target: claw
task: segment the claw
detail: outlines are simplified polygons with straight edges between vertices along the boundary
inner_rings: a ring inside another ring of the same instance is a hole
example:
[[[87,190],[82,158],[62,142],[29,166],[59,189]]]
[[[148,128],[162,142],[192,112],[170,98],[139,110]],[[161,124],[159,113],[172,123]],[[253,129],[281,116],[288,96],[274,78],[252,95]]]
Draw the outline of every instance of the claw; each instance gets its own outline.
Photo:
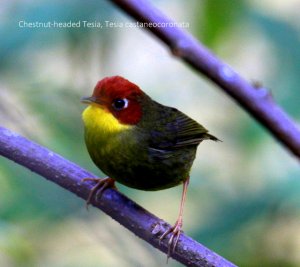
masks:
[[[107,177],[102,179],[98,178],[85,178],[81,180],[81,182],[90,181],[96,182],[96,184],[91,190],[87,199],[86,204],[86,208],[88,211],[88,208],[91,203],[93,196],[94,198],[94,195],[96,200],[100,199],[102,194],[103,194],[104,190],[110,187],[111,188],[115,188],[115,180],[111,178]]]
[[[182,220],[180,217],[178,221],[176,221],[175,225],[167,230],[160,236],[159,241],[159,245],[163,239],[169,234],[171,233],[171,235],[168,242],[168,249],[167,258],[167,262],[171,255],[171,253],[174,253],[182,230],[181,231],[182,225]]]
[[[174,226],[165,231],[160,237],[159,240],[159,246],[161,242],[168,234],[171,234],[168,243],[167,264],[168,260],[173,253],[174,253],[182,231],[183,219],[183,209],[186,197],[187,190],[189,182],[189,177],[187,177],[183,184],[183,189],[181,201],[180,206],[179,215],[177,220]]]

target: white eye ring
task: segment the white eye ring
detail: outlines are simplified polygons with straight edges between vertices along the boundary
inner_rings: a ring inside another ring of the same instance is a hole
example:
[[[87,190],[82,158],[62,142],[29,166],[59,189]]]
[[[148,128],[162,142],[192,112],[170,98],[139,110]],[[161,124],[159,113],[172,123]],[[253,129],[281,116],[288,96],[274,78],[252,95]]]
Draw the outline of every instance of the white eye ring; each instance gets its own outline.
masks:
[[[121,99],[122,98],[118,98],[114,100],[112,104],[112,105],[114,109],[120,111],[118,110],[122,110],[128,107],[129,101],[129,100],[125,98]]]

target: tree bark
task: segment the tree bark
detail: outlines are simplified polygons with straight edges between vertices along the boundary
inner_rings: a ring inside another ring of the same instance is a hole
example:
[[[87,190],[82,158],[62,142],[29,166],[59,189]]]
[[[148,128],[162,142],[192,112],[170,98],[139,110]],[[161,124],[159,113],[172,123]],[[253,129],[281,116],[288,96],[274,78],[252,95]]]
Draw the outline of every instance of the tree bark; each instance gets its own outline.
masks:
[[[86,200],[93,185],[92,183],[80,181],[84,178],[91,177],[97,177],[92,174],[57,154],[5,128],[0,127],[0,155],[12,160],[49,180],[57,184],[81,198]],[[155,216],[119,192],[113,189],[106,189],[103,193],[99,201],[93,199],[91,204],[106,213],[136,235],[163,252],[167,254],[168,244],[168,240],[164,239],[159,245],[159,237],[170,225]],[[187,266],[226,267],[236,266],[184,234],[180,237],[175,253],[170,256]]]
[[[182,29],[177,27],[159,27],[157,23],[162,23],[166,24],[175,23],[149,2],[145,0],[109,0],[112,2],[138,22],[145,23],[144,26],[169,47],[173,54],[187,63],[196,70],[203,74],[209,79],[219,86],[219,88],[231,97],[245,110],[254,118],[259,122],[288,150],[296,156],[300,161],[300,130],[284,111],[274,102],[272,97],[266,88],[260,87],[258,88],[248,82],[243,78],[228,65],[220,60],[190,34]]]

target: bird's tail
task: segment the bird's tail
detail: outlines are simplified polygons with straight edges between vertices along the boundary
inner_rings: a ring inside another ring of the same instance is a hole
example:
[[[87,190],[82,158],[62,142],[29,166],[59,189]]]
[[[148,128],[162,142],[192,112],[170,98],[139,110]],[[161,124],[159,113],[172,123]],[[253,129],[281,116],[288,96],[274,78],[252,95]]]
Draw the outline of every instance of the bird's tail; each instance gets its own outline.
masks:
[[[206,134],[203,134],[203,139],[214,140],[212,141],[223,142],[221,140],[214,136],[208,133],[204,133]]]

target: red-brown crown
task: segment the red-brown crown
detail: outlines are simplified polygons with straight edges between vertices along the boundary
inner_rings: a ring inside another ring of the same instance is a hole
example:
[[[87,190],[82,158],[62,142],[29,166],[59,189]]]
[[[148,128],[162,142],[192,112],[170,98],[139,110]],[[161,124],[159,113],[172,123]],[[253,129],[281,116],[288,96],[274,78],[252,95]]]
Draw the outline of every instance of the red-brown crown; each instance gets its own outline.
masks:
[[[99,103],[103,106],[117,118],[121,123],[126,124],[135,125],[140,121],[142,114],[141,99],[144,94],[142,90],[136,85],[127,80],[122,77],[118,76],[113,76],[111,77],[107,77],[99,81],[94,89],[93,96],[96,100]]]

